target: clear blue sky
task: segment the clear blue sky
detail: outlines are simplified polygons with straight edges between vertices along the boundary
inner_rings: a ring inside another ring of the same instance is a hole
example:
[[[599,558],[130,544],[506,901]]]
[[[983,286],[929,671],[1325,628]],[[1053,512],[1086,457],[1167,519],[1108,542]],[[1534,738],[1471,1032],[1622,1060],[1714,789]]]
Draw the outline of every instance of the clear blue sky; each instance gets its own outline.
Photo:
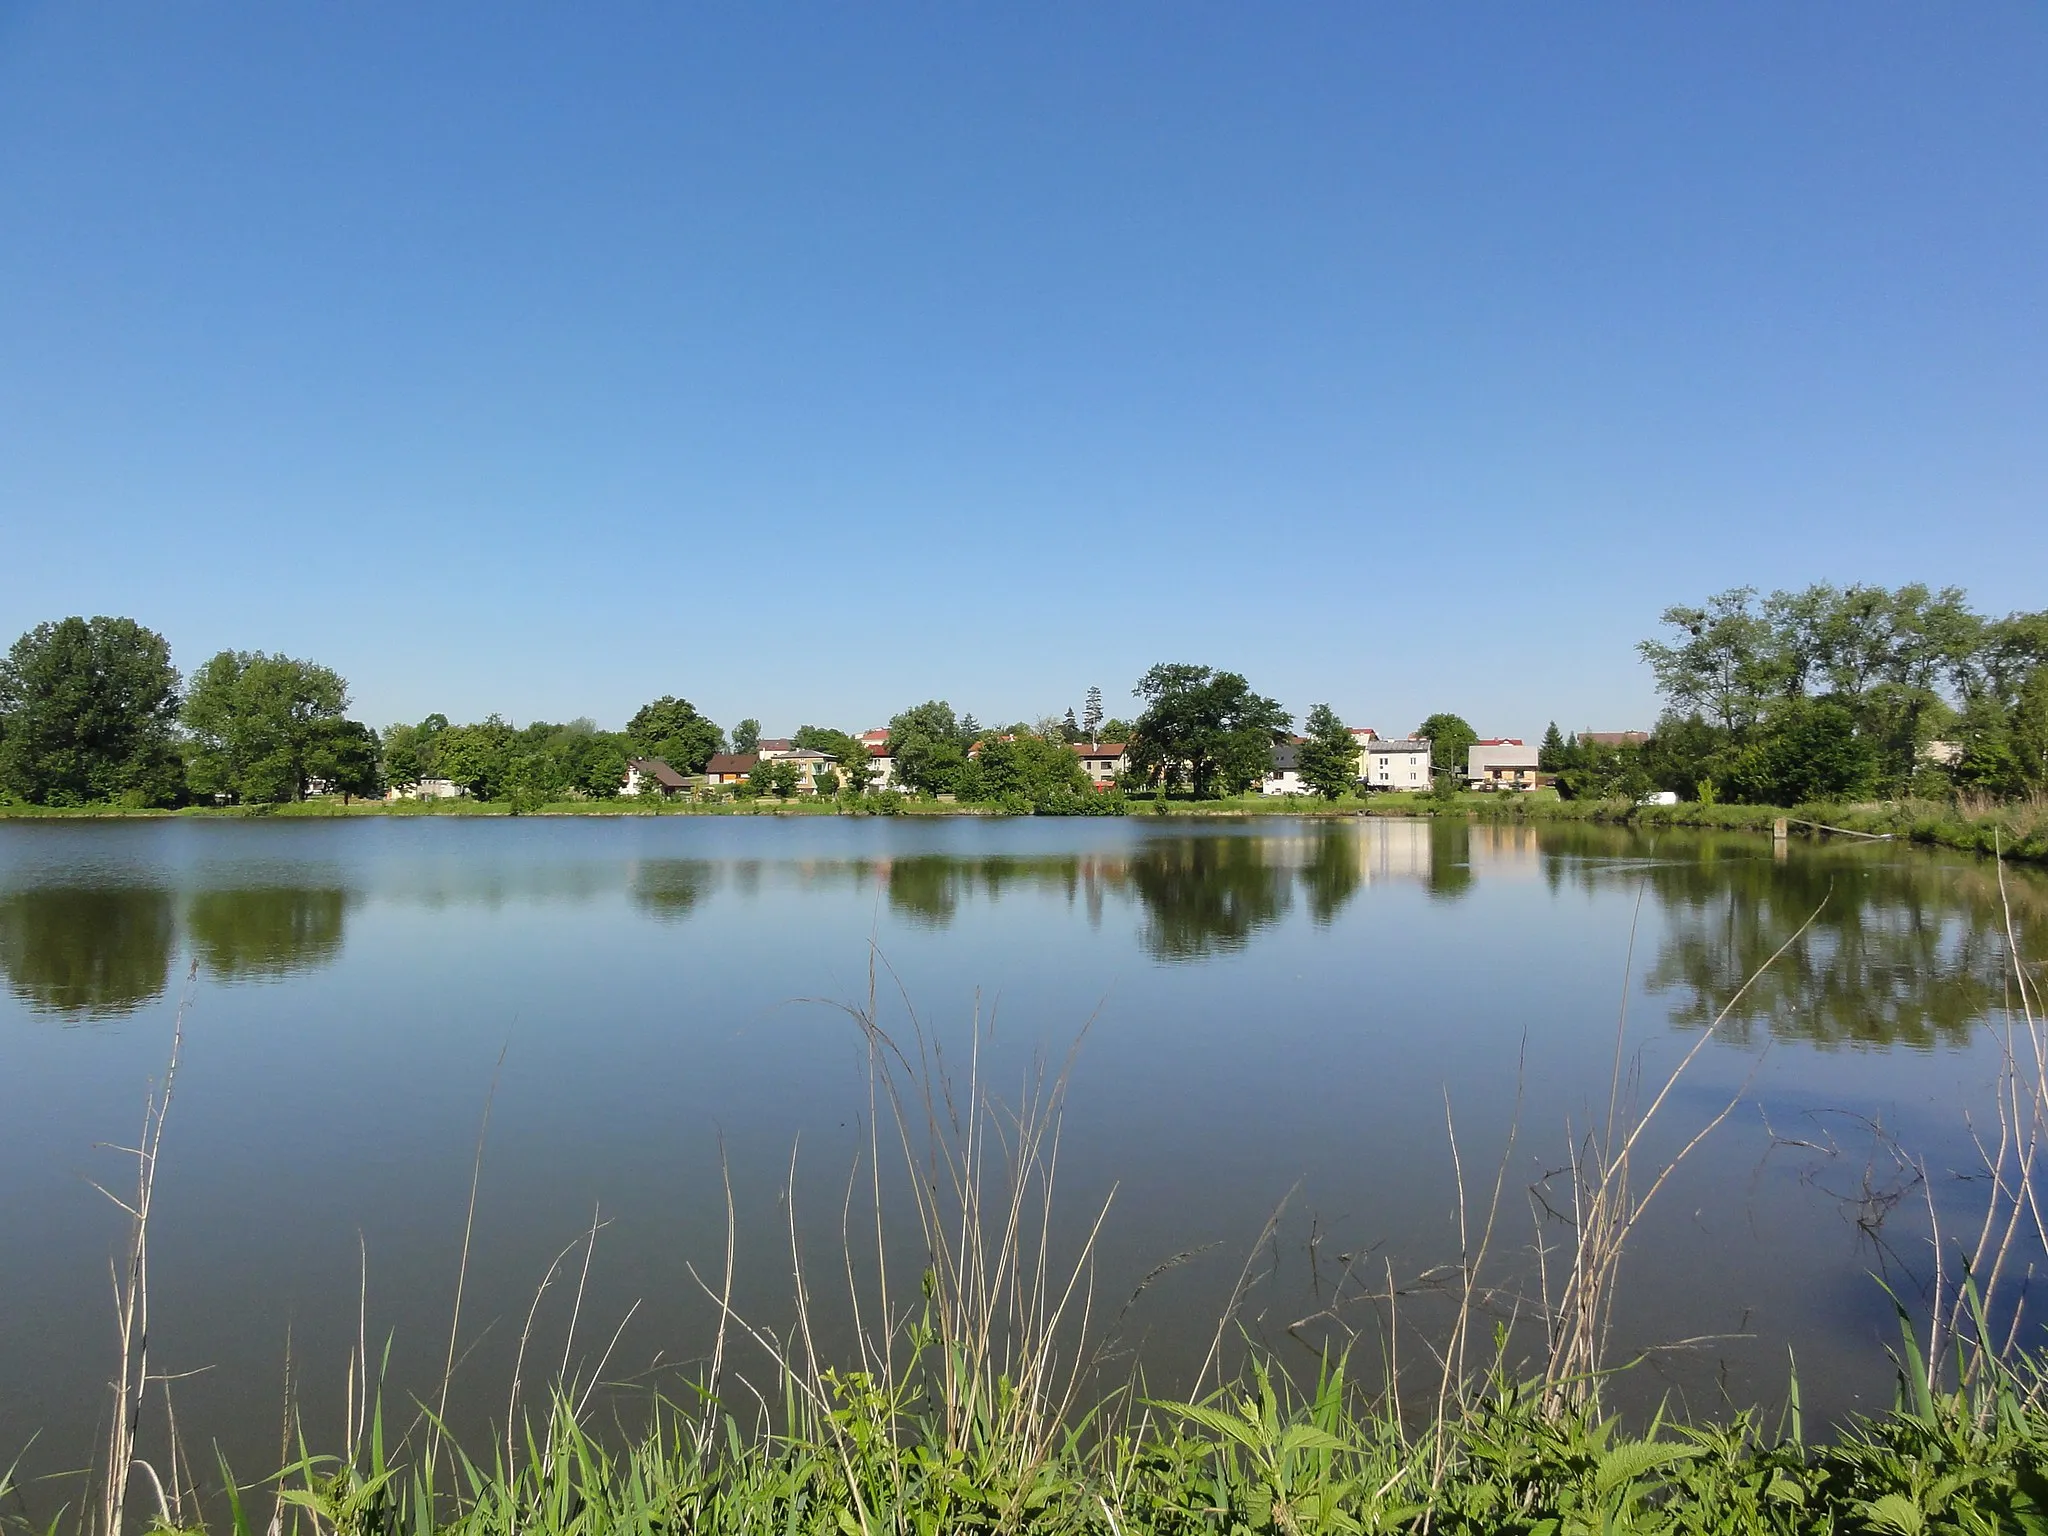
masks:
[[[1597,6],[192,4],[0,5],[0,630],[74,612],[126,613],[164,631],[187,669],[226,645],[311,656],[345,673],[364,719],[624,717],[648,696],[677,691],[718,719],[863,727],[930,695],[996,720],[1062,710],[1099,682],[1114,713],[1154,660],[1230,665],[1298,713],[1319,700],[1386,732],[1451,707],[1489,734],[1647,724],[1655,698],[1632,648],[1664,606],[1740,583],[1955,582],[1987,611],[2048,604],[2048,10],[2037,4]]]

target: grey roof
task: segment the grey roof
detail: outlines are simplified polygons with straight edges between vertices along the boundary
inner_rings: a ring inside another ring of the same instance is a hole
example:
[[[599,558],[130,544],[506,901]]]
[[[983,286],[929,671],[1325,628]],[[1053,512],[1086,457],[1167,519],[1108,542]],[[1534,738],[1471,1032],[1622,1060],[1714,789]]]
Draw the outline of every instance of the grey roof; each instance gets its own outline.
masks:
[[[1426,738],[1416,739],[1376,739],[1366,744],[1367,753],[1428,752],[1432,751],[1432,742]]]
[[[1298,746],[1291,744],[1277,744],[1271,748],[1272,772],[1277,774],[1298,770]]]

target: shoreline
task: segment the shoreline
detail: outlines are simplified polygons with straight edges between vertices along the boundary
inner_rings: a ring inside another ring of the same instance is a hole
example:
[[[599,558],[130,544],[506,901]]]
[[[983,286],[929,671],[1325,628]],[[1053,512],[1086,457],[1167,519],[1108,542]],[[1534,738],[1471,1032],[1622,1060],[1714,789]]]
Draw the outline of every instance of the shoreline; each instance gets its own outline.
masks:
[[[1932,801],[1774,806],[1687,803],[1643,806],[1620,800],[1566,801],[1542,791],[1535,794],[1463,794],[1448,804],[1428,794],[1389,793],[1327,802],[1300,797],[1245,796],[1215,801],[1129,801],[1127,815],[1158,819],[1247,820],[1265,816],[1331,821],[1383,817],[1501,822],[1580,822],[1654,829],[1730,831],[1770,836],[1778,820],[1788,821],[1791,835],[1900,841],[2028,863],[2048,863],[2048,804],[2020,804],[1972,810]],[[992,805],[924,801],[907,797],[886,812],[832,800],[744,801],[709,804],[689,802],[643,807],[614,800],[552,802],[525,809],[504,801],[314,801],[256,806],[152,808],[110,806],[60,807],[0,804],[0,821],[172,819],[213,820],[454,817],[477,818],[757,816],[998,817],[1020,814]]]

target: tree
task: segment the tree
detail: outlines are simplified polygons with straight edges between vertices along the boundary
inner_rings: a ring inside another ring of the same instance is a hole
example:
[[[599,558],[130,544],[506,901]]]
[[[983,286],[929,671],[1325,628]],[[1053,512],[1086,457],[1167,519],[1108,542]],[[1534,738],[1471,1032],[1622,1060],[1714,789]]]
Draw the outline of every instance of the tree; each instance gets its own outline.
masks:
[[[784,798],[796,794],[801,785],[802,775],[798,765],[785,759],[776,758],[760,762],[748,775],[747,781],[758,793]]]
[[[1868,793],[1877,775],[1878,762],[1869,742],[1857,732],[1854,714],[1837,699],[1786,699],[1773,709],[1757,739],[1737,757],[1730,774],[1731,786],[1738,798],[1754,803],[1790,806],[1811,801],[1853,799]]]
[[[947,702],[932,700],[900,713],[889,721],[889,738],[898,780],[914,791],[930,794],[951,793],[966,763],[966,743],[962,741],[961,725]]]
[[[185,776],[173,740],[180,682],[164,638],[126,618],[71,618],[38,626],[19,637],[0,664],[0,790],[36,803],[58,805],[125,798],[150,805],[172,804],[182,796]]]
[[[446,715],[434,713],[416,725],[396,724],[387,729],[383,737],[382,773],[386,783],[404,788],[415,786],[423,780],[442,777],[438,759],[437,744],[440,734],[450,728]]]
[[[1554,719],[1549,724],[1539,746],[1538,766],[1541,771],[1555,774],[1565,766],[1566,744]]]
[[[758,752],[760,739],[760,722],[752,717],[739,722],[734,728],[731,735],[731,749],[734,754],[742,755]]]
[[[347,800],[351,797],[371,798],[381,792],[381,743],[374,729],[353,720],[330,721],[324,731],[316,735],[308,760],[309,776],[325,783]]]
[[[1784,667],[1773,664],[1772,626],[1755,605],[1756,589],[1745,586],[1715,595],[1701,608],[1675,606],[1665,609],[1660,622],[1678,632],[1675,643],[1644,640],[1637,648],[1656,674],[1658,686],[1675,709],[1701,712],[1724,730],[1741,734],[1755,724],[1776,683],[1784,680]]]
[[[1185,783],[1197,798],[1212,798],[1219,787],[1226,795],[1239,793],[1268,770],[1271,747],[1285,736],[1292,717],[1273,700],[1256,694],[1242,675],[1190,664],[1160,664],[1148,670],[1133,692],[1148,702],[1134,729],[1130,757],[1142,781],[1169,789]]]
[[[1061,726],[1062,739],[1069,744],[1080,742],[1085,738],[1073,711],[1070,707],[1065,713]]]
[[[480,800],[504,799],[510,792],[510,766],[513,744],[513,730],[494,713],[481,722],[449,727],[439,735],[437,745],[441,775]]]
[[[1314,707],[1306,717],[1305,728],[1308,740],[1298,751],[1298,763],[1302,778],[1327,800],[1334,800],[1354,790],[1360,777],[1358,744],[1331,706],[1325,703]]]
[[[1091,685],[1085,697],[1081,726],[1087,740],[1093,742],[1100,740],[1098,734],[1104,719],[1102,691],[1099,686]]]
[[[1432,764],[1437,773],[1450,773],[1462,779],[1467,769],[1469,750],[1478,739],[1474,728],[1461,717],[1452,713],[1435,713],[1424,720],[1415,732],[1416,736],[1428,739],[1432,744]]]
[[[247,803],[292,801],[304,798],[319,762],[329,755],[349,700],[345,682],[335,671],[319,664],[258,652],[221,651],[195,674],[182,711],[190,742],[189,777],[196,793]]]
[[[1090,736],[1091,742],[1127,743],[1135,732],[1131,722],[1113,718],[1098,723],[1097,731]]]
[[[663,759],[681,774],[701,773],[712,756],[723,749],[724,739],[720,727],[699,713],[689,701],[673,696],[664,696],[640,708],[627,724],[626,734],[638,755]],[[752,745],[734,750],[753,751]]]

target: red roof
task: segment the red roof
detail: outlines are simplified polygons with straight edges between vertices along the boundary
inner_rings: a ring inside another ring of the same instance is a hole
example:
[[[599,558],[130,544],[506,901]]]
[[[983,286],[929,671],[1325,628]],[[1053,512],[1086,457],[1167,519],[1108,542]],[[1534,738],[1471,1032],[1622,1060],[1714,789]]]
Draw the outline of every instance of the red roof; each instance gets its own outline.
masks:
[[[1126,750],[1126,743],[1071,743],[1070,748],[1080,757],[1114,757],[1123,755]]]
[[[1520,747],[1526,744],[1519,738],[1496,738],[1475,741],[1474,745],[1482,747],[1502,746],[1509,745]]]
[[[889,745],[885,741],[880,743],[869,743],[866,748],[869,756],[877,758],[891,756]]]

